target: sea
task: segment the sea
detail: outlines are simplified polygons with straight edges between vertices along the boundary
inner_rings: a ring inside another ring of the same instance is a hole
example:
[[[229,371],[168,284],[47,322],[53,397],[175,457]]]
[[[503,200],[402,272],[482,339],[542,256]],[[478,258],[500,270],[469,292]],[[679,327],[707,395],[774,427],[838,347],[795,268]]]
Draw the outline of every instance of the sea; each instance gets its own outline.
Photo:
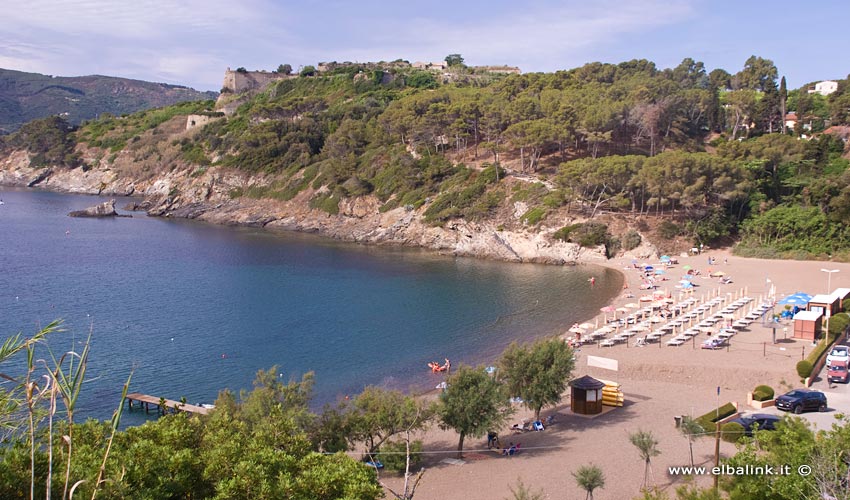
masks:
[[[596,265],[558,266],[508,263],[441,255],[421,249],[365,246],[305,234],[213,225],[195,221],[151,217],[121,210],[128,218],[71,218],[66,215],[109,198],[0,187],[0,341],[17,333],[29,336],[55,319],[62,319],[62,331],[51,334],[46,345],[38,347],[35,356],[43,368],[67,352],[78,352],[91,333],[91,350],[87,379],[77,410],[78,416],[108,419],[120,402],[122,386],[132,372],[130,391],[194,403],[213,403],[221,390],[250,390],[257,370],[274,369],[282,381],[299,380],[308,370],[315,373],[313,408],[355,395],[370,385],[415,392],[433,390],[446,376],[431,372],[426,363],[450,359],[453,365],[493,365],[507,345],[566,331],[573,323],[591,318],[622,289],[622,274]],[[155,416],[136,411],[123,413],[124,424],[135,425]],[[0,366],[0,374],[19,371],[21,359]],[[130,199],[118,199],[115,207],[123,207]]]

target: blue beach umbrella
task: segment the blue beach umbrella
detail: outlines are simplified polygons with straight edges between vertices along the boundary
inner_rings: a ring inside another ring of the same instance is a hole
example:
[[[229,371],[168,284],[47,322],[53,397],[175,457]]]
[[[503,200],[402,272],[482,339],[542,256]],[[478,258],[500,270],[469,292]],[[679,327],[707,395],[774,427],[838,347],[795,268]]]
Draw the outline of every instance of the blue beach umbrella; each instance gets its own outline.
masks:
[[[661,269],[658,269],[654,271],[656,275],[661,275],[665,274],[665,271]]]
[[[668,262],[671,260],[670,256],[666,255],[662,255],[660,258],[660,261],[663,262]]]
[[[797,292],[782,299],[777,302],[780,305],[793,305],[802,306],[808,303],[812,299],[812,295],[802,292]]]

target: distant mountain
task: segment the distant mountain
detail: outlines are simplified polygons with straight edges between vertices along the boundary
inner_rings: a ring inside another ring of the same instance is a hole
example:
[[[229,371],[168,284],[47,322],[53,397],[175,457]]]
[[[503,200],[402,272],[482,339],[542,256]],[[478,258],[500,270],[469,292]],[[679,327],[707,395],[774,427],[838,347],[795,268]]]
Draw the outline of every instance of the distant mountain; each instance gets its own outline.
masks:
[[[210,91],[202,92],[187,87],[122,78],[96,75],[79,77],[59,77],[4,69],[0,68],[0,134],[12,132],[28,121],[53,115],[62,115],[71,123],[76,124],[104,113],[119,115],[156,107],[166,106],[180,102],[215,99],[219,93]]]

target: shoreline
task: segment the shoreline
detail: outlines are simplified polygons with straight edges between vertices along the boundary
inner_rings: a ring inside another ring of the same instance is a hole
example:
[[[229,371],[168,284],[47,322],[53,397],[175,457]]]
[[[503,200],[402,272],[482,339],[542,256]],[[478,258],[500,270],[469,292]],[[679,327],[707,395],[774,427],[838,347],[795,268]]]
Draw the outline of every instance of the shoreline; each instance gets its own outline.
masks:
[[[543,409],[541,416],[555,415],[555,423],[543,432],[511,433],[509,425],[531,418],[531,411],[515,405],[517,412],[498,433],[503,441],[521,442],[525,451],[509,459],[486,449],[483,439],[467,438],[463,465],[441,462],[444,457],[454,458],[458,435],[435,427],[416,437],[423,440],[424,449],[433,452],[424,463],[428,471],[416,492],[417,499],[432,500],[447,498],[501,498],[520,479],[535,491],[542,491],[546,498],[577,498],[584,495],[569,473],[590,462],[600,467],[607,478],[605,487],[593,493],[596,498],[636,498],[643,480],[644,465],[628,438],[630,432],[649,429],[658,440],[661,454],[653,460],[654,484],[671,496],[686,478],[666,475],[667,467],[689,465],[688,442],[674,424],[674,415],[699,416],[728,401],[738,404],[741,411],[758,412],[746,405],[746,394],[759,384],[771,385],[778,395],[800,385],[794,365],[811,349],[811,342],[791,339],[794,325],[786,321],[777,326],[777,344],[771,342],[772,329],[758,321],[734,337],[729,349],[714,350],[700,349],[701,340],[676,347],[653,343],[644,348],[620,344],[610,348],[589,344],[579,347],[573,378],[589,376],[620,383],[625,396],[625,405],[593,418],[574,416],[570,410],[568,394],[557,406]],[[710,249],[697,256],[679,257],[679,264],[669,271],[680,272],[685,264],[701,270],[694,296],[738,294],[745,289],[753,304],[766,297],[771,286],[775,286],[777,299],[799,291],[815,294],[838,288],[850,288],[850,263],[756,259],[732,256],[729,249]],[[638,273],[625,269],[632,261],[621,257],[600,265],[622,271],[635,298],[625,298],[621,292],[610,304],[618,307],[640,296]],[[713,465],[714,439],[696,439],[693,444],[696,465]],[[587,366],[587,356],[599,356],[618,360],[618,372]],[[733,278],[733,283],[723,285],[707,277],[708,255],[716,259],[712,270],[722,270]],[[402,478],[387,473],[381,477],[394,490],[402,484]],[[735,445],[721,442],[721,456],[728,457],[736,452]],[[665,290],[676,290],[674,298],[679,297],[673,276],[662,285]],[[696,486],[711,487],[711,477],[695,477]],[[605,316],[601,313],[585,320],[590,323]],[[820,272],[824,265],[837,273]]]

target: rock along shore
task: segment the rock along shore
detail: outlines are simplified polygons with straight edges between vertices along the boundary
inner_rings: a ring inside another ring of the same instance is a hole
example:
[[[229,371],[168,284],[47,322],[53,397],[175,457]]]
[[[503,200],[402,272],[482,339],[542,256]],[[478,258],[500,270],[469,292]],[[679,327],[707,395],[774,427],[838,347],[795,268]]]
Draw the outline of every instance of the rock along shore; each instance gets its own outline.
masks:
[[[554,264],[573,264],[588,262],[603,264],[607,261],[603,247],[588,249],[550,237],[557,228],[519,229],[505,230],[495,221],[477,222],[453,219],[440,228],[427,224],[423,217],[424,208],[416,209],[400,207],[384,212],[380,212],[381,201],[370,196],[341,200],[338,214],[334,215],[309,207],[309,199],[316,191],[306,189],[290,200],[257,199],[233,195],[254,187],[267,185],[267,178],[212,166],[199,175],[197,171],[175,169],[158,175],[131,176],[106,167],[84,169],[31,168],[26,152],[16,152],[0,160],[0,185],[36,188],[53,191],[82,194],[139,197],[143,200],[130,205],[130,209],[143,210],[152,216],[194,219],[225,225],[234,225],[313,233],[341,240],[376,245],[420,247],[451,255],[484,258],[514,262],[528,262]]]

